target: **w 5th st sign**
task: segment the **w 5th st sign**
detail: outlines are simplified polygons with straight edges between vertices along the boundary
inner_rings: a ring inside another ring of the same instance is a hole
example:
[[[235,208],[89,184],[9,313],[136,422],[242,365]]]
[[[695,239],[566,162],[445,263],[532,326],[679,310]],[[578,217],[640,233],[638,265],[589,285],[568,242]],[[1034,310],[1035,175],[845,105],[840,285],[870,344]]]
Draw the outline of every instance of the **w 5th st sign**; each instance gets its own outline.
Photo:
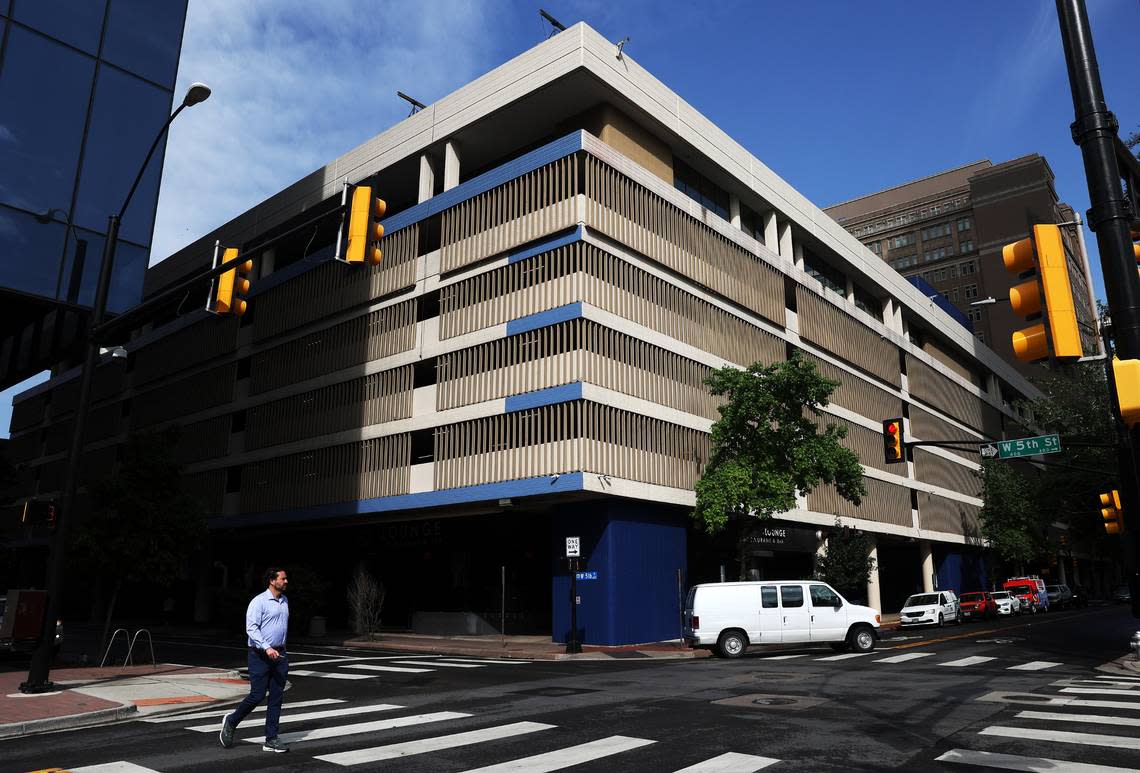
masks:
[[[1007,459],[1061,452],[1061,446],[1059,436],[1055,434],[982,444],[978,447],[982,459]]]

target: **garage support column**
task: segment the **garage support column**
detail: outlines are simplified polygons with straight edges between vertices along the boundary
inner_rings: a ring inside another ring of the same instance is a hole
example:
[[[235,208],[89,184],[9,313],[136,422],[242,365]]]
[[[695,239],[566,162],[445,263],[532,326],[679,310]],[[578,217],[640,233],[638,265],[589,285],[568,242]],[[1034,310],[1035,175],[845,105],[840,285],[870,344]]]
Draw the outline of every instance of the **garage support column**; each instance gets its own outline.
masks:
[[[736,195],[730,193],[729,204],[729,208],[730,222],[732,226],[739,230],[742,228],[740,200]]]
[[[445,144],[444,177],[443,189],[446,191],[458,186],[460,179],[460,159],[459,148],[455,142],[450,141]]]
[[[934,576],[935,572],[933,555],[931,541],[924,540],[919,542],[919,546],[921,561],[921,570],[923,593],[930,593],[934,591]]]
[[[873,608],[882,613],[882,609],[879,576],[879,565],[877,547],[877,538],[872,535],[868,535],[870,543],[869,553],[869,557],[874,560],[874,566],[869,575],[867,585],[867,592],[868,606]]]
[[[434,160],[426,154],[420,156],[418,202],[421,203],[429,199],[433,196],[435,187],[435,177],[436,173]]]

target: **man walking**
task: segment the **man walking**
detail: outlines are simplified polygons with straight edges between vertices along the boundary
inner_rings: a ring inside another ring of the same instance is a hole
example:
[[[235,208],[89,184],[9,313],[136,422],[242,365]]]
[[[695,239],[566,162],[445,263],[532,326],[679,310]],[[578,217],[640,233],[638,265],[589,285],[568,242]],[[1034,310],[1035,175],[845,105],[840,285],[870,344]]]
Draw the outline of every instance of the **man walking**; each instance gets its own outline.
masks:
[[[248,640],[248,665],[250,692],[233,713],[223,717],[220,739],[221,745],[227,749],[233,746],[234,733],[238,725],[265,697],[268,689],[268,699],[263,750],[279,753],[287,752],[290,748],[278,738],[278,725],[288,669],[285,647],[289,613],[287,599],[284,593],[289,583],[284,569],[271,568],[265,573],[266,591],[254,597],[248,605],[245,621]]]

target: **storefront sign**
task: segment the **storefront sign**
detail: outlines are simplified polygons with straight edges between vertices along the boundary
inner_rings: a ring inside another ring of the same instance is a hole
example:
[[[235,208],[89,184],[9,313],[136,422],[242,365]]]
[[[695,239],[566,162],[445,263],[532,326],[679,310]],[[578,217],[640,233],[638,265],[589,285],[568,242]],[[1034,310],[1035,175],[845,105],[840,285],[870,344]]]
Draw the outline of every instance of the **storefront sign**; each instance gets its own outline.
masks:
[[[743,540],[748,555],[758,555],[768,551],[801,552],[814,552],[817,547],[817,540],[815,536],[815,529],[781,525],[754,526],[744,534]]]

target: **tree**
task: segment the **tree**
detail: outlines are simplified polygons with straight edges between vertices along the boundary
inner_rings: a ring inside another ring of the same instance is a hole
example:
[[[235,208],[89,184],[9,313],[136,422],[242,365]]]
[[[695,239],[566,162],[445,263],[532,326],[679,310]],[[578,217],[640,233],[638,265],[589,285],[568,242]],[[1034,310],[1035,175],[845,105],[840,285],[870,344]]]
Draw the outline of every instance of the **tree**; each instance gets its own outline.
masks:
[[[723,530],[733,516],[763,520],[795,508],[797,491],[805,494],[821,484],[834,484],[842,497],[858,506],[865,493],[858,456],[841,444],[847,428],[828,423],[820,432],[821,410],[838,384],[821,376],[813,364],[796,352],[786,361],[767,366],[757,363],[744,370],[726,366],[713,372],[705,381],[713,395],[727,397],[712,428],[710,460],[697,484],[694,517],[710,534]]]
[[[849,598],[864,598],[870,575],[875,567],[875,560],[870,555],[871,542],[866,534],[858,530],[844,528],[837,516],[834,530],[828,539],[826,552],[816,557],[816,574],[818,578],[828,583],[843,595]]]
[[[1129,149],[1134,150],[1137,160],[1140,160],[1140,150],[1136,150],[1140,145],[1140,133],[1133,131],[1124,142],[1124,143]]]
[[[1024,565],[1038,557],[1044,551],[1043,531],[1050,519],[1039,505],[1039,481],[1033,474],[1014,468],[1009,462],[998,460],[984,461],[981,474],[983,489],[982,497],[984,502],[980,515],[982,533],[992,549],[1004,560],[1017,565],[1020,571],[1024,571]]]
[[[383,584],[376,581],[372,575],[362,566],[357,570],[347,591],[347,599],[355,633],[366,635],[370,641],[380,629],[382,609],[386,593]]]
[[[111,583],[112,590],[104,627],[104,641],[112,619],[119,592],[125,583],[145,582],[164,587],[174,584],[180,576],[184,563],[201,543],[205,535],[204,509],[198,501],[182,490],[179,466],[173,455],[180,431],[173,429],[131,435],[122,448],[118,472],[90,484],[92,511],[76,525],[75,539],[78,558],[85,559],[93,571]]]

